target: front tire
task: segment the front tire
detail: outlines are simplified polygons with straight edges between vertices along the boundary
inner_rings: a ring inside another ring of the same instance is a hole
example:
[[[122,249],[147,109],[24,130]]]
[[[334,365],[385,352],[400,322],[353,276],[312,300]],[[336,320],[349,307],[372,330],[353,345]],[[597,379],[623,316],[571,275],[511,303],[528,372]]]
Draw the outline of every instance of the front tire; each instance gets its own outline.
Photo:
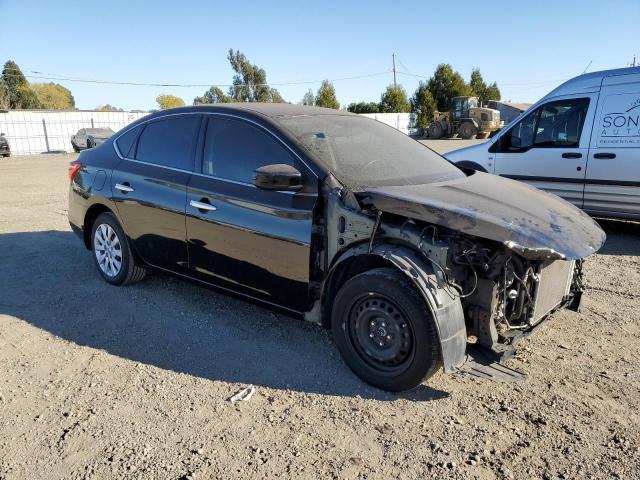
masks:
[[[382,389],[397,392],[413,388],[434,374],[441,365],[441,353],[438,335],[433,317],[423,298],[408,278],[401,272],[393,268],[377,268],[355,276],[344,284],[334,299],[331,315],[334,340],[345,362],[365,382]]]
[[[113,285],[125,285],[134,283],[143,279],[147,273],[145,268],[137,265],[126,236],[118,221],[112,213],[106,212],[99,215],[92,226],[91,243],[94,261],[99,273],[105,281]]]
[[[469,139],[475,138],[477,131],[476,127],[470,122],[464,122],[460,127],[460,128],[459,132],[461,137],[466,140]]]
[[[439,122],[434,122],[432,123],[431,123],[428,129],[429,138],[432,139],[440,139],[443,135],[443,129]]]

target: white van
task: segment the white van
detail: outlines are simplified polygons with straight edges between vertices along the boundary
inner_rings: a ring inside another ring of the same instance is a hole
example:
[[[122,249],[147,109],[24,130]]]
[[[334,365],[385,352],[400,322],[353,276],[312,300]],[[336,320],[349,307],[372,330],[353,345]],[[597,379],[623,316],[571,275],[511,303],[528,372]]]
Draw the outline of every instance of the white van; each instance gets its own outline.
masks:
[[[576,77],[559,86],[518,117],[487,142],[449,152],[444,156],[458,165],[524,181],[542,189],[560,196],[595,216],[630,218],[640,219],[640,68],[636,67],[589,73]]]

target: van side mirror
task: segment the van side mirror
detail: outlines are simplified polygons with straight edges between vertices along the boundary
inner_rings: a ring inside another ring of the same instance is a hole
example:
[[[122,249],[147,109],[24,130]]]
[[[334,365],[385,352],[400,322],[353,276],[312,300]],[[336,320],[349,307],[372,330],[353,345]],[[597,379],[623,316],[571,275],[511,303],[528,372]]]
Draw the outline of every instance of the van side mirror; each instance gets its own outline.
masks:
[[[292,166],[285,164],[272,164],[259,167],[255,171],[253,182],[256,187],[266,190],[285,191],[299,191],[302,187],[302,176],[300,172]]]

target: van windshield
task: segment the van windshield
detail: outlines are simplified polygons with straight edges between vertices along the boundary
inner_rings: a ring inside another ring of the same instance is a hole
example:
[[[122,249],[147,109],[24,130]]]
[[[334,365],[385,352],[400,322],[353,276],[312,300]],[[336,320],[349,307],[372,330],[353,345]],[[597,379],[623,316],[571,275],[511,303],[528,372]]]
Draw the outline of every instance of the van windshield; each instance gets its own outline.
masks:
[[[343,184],[356,191],[367,187],[427,184],[457,179],[466,176],[463,172],[436,153],[419,142],[412,139],[396,129],[369,118],[353,115],[305,115],[276,118],[278,122],[293,135],[312,156],[320,162]]]

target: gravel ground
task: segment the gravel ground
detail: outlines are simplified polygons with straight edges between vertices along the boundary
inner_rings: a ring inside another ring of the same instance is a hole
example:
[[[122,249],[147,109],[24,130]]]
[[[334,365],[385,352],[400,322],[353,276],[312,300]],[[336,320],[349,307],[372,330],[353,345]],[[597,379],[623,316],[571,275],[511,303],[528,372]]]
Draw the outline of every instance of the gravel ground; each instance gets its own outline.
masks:
[[[132,287],[110,287],[97,276],[90,255],[67,227],[67,166],[73,155],[41,155],[0,160],[0,479],[57,478],[366,478],[373,479],[454,478],[499,479],[640,478],[640,369],[638,311],[640,300],[640,224],[602,221],[609,238],[602,252],[589,259],[586,266],[587,292],[582,313],[562,312],[522,343],[523,349],[508,365],[529,374],[524,384],[502,384],[438,374],[416,390],[396,396],[371,388],[359,381],[342,362],[328,334],[320,328],[163,275],[155,275]],[[251,383],[258,389],[250,401],[232,404],[226,399]]]

